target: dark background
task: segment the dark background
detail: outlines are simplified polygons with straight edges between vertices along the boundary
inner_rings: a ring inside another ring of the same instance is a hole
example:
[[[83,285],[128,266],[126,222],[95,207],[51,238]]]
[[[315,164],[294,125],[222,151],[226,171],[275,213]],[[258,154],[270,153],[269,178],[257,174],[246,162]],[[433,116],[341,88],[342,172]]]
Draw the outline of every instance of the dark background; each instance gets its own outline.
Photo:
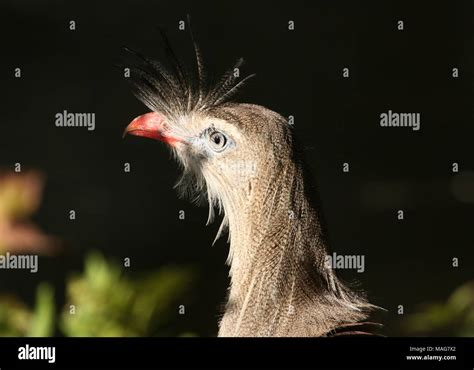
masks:
[[[345,271],[343,278],[360,283],[372,302],[389,310],[382,318],[388,334],[396,334],[397,305],[404,304],[406,313],[414,310],[420,302],[445,299],[453,289],[472,277],[474,204],[473,113],[473,2],[434,2],[275,1],[3,1],[0,5],[1,56],[0,61],[0,166],[12,170],[15,162],[21,162],[23,169],[39,169],[47,175],[44,201],[35,221],[47,232],[61,237],[68,246],[60,256],[40,259],[40,271],[35,275],[7,271],[0,274],[0,287],[32,300],[35,285],[44,279],[54,283],[61,298],[63,279],[73,270],[81,270],[84,251],[97,248],[112,258],[132,258],[131,274],[166,264],[191,265],[200,273],[184,303],[188,305],[185,316],[178,317],[172,325],[202,335],[216,335],[218,314],[225,297],[228,269],[224,263],[228,249],[224,238],[211,247],[219,222],[205,228],[207,209],[177,198],[172,187],[179,174],[165,147],[155,142],[136,138],[121,139],[122,131],[133,117],[148,111],[132,94],[122,71],[113,66],[127,59],[122,46],[129,46],[156,58],[162,56],[156,25],[164,26],[179,56],[192,66],[192,48],[188,31],[178,31],[178,21],[191,15],[195,36],[202,49],[210,76],[217,76],[242,55],[246,60],[243,71],[258,74],[241,93],[238,100],[263,105],[286,116],[295,115],[295,127],[306,148],[308,162],[316,174],[332,249],[341,254],[365,254],[366,272]],[[379,127],[379,114],[390,110],[397,112],[421,112],[421,131]],[[66,109],[70,112],[96,112],[96,129],[55,127],[54,115]],[[405,210],[405,221],[397,221],[396,210]],[[343,67],[350,67],[350,79],[341,78]],[[22,68],[22,79],[13,78],[15,67]],[[76,210],[77,219],[73,222],[67,217],[70,209]],[[342,173],[342,162],[350,162],[350,173]],[[295,32],[287,31],[288,20],[295,20]],[[452,162],[459,162],[460,173],[452,174]],[[131,173],[123,172],[123,162],[131,162]],[[397,20],[404,20],[405,31],[397,31]],[[460,267],[452,268],[452,257],[459,257]],[[459,68],[460,78],[452,78],[452,67]],[[76,31],[69,31],[69,20],[76,21]],[[185,222],[178,219],[179,209],[186,212]]]

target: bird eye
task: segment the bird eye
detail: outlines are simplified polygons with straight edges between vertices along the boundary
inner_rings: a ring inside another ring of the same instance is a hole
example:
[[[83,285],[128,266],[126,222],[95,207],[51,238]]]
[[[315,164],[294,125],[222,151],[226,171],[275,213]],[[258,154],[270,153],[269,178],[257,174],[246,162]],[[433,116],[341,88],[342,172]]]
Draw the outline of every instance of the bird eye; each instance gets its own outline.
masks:
[[[228,139],[227,139],[226,135],[219,131],[212,131],[208,136],[211,149],[217,152],[219,152],[223,151],[226,147],[228,143]]]

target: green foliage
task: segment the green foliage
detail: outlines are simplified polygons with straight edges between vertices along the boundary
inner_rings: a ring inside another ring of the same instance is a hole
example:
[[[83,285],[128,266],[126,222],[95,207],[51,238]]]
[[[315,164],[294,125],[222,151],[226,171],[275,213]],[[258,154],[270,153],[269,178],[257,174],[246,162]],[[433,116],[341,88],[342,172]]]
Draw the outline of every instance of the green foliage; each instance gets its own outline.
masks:
[[[140,336],[153,335],[166,321],[171,312],[177,312],[177,308],[173,307],[176,299],[184,293],[191,280],[191,273],[183,269],[167,267],[133,280],[125,275],[120,265],[109,263],[98,253],[92,253],[86,258],[84,275],[74,277],[69,280],[67,286],[68,303],[62,312],[60,326],[61,330],[68,336]]]
[[[57,323],[61,332],[66,336],[90,336],[94,337],[117,336],[139,336],[164,335],[163,327],[167,324],[172,314],[178,314],[177,298],[181,297],[191,283],[192,275],[189,271],[181,268],[165,267],[134,279],[128,277],[120,265],[108,262],[101,254],[95,252],[86,256],[84,272],[68,280],[66,290],[68,302],[62,311],[59,318],[56,317],[56,306],[52,287],[45,283],[38,285],[35,304],[32,310],[14,296],[0,296],[0,336],[33,337],[45,337],[54,335]],[[167,335],[175,335],[193,336],[193,333],[167,333]]]
[[[4,337],[19,336],[26,336],[31,320],[31,313],[26,306],[15,297],[5,295],[0,298],[0,336]]]
[[[0,336],[4,337],[9,336],[24,337],[22,336],[35,337],[42,337],[51,336],[54,332],[54,317],[55,313],[54,296],[52,287],[44,283],[39,285],[37,289],[35,309],[33,312],[26,306],[16,298],[12,296],[4,296],[0,297]]]
[[[35,309],[32,315],[32,319],[27,336],[34,337],[45,337],[54,335],[55,319],[55,308],[54,293],[52,287],[45,283],[38,285],[37,292]]]
[[[426,305],[422,310],[417,313],[410,315],[402,321],[402,327],[407,335],[446,336],[474,336],[474,282],[468,282],[454,291],[445,303],[435,303]]]
[[[138,278],[131,279],[124,272],[124,268],[118,264],[107,262],[101,254],[94,252],[86,256],[84,272],[72,278],[67,282],[66,291],[68,302],[58,318],[56,314],[56,304],[52,287],[44,283],[38,285],[36,293],[36,301],[33,308],[28,307],[14,296],[0,295],[0,336],[52,336],[59,329],[65,336],[140,336],[164,334],[164,327],[169,320],[171,313],[177,313],[176,299],[182,295],[190,284],[192,275],[188,270],[169,267],[162,268]],[[42,174],[35,171],[29,171],[25,173],[0,172],[0,252],[20,253],[51,254],[57,250],[57,239],[43,233],[30,219],[40,205],[44,180]],[[181,333],[167,333],[169,335],[177,335]]]

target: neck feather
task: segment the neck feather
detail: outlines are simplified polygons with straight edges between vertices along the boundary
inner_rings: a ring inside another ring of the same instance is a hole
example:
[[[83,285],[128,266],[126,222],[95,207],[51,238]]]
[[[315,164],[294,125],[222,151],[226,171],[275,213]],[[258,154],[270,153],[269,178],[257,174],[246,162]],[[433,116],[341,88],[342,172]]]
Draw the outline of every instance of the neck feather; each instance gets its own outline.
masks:
[[[276,166],[270,166],[265,174],[259,173],[259,181],[252,183],[252,190],[247,202],[241,202],[226,210],[229,223],[230,239],[230,266],[231,283],[226,311],[221,323],[219,334],[223,336],[321,336],[346,323],[356,322],[366,318],[365,312],[371,307],[365,300],[349,290],[337,278],[331,268],[324,263],[328,251],[316,200],[310,195],[315,190],[309,188],[308,177],[301,162],[296,159],[281,162]]]

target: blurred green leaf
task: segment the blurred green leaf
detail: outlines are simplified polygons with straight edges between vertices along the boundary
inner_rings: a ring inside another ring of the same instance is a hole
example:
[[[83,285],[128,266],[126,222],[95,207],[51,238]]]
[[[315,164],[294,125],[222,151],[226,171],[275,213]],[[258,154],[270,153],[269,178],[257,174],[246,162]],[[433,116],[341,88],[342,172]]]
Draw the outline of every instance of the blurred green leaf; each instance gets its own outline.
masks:
[[[54,332],[55,318],[55,308],[54,293],[52,287],[46,283],[42,283],[37,287],[36,303],[34,312],[32,318],[32,322],[28,331],[27,336],[32,337],[45,337],[52,336]]]
[[[38,286],[36,294],[36,300],[35,307],[33,312],[25,305],[16,298],[11,296],[4,296],[0,297],[0,336],[15,336],[22,337],[26,336],[33,337],[43,337],[53,335],[55,324],[55,310],[54,295],[52,287],[45,283],[43,283]]]
[[[166,267],[133,280],[124,274],[121,266],[115,263],[107,262],[101,254],[94,252],[86,257],[84,273],[69,280],[67,286],[67,295],[68,303],[62,313],[60,325],[61,330],[68,336],[144,336],[151,335],[165,323],[167,318],[173,310],[173,305],[180,296],[184,293],[191,283],[192,274],[189,270],[181,268]]]
[[[4,337],[17,336],[25,336],[28,330],[31,319],[31,313],[26,306],[15,297],[5,295],[5,296],[0,297],[0,336]]]
[[[442,336],[474,336],[474,282],[468,282],[455,290],[446,301],[447,302],[427,304],[422,307],[419,312],[410,315],[402,321],[402,328],[404,334],[411,335]]]

